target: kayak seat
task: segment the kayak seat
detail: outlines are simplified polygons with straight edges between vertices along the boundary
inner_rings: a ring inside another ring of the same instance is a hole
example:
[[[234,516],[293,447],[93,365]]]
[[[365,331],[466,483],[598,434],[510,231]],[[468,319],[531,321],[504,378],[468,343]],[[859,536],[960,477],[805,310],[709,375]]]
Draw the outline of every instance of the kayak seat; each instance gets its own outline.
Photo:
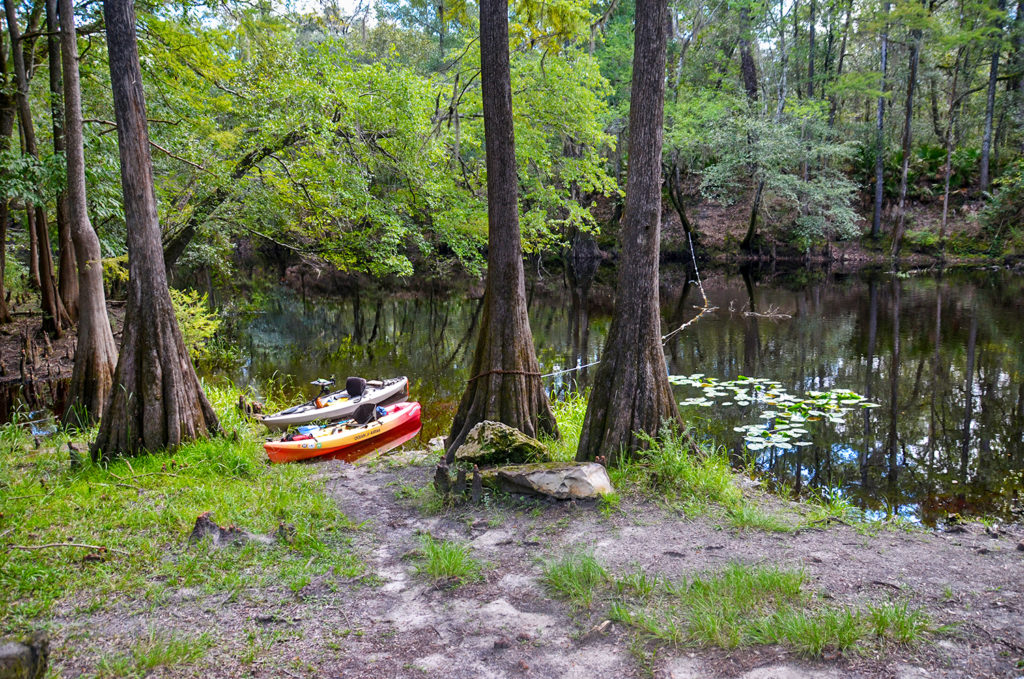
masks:
[[[364,403],[357,407],[353,414],[353,419],[357,424],[362,425],[376,420],[387,414],[387,410],[381,407],[371,403]]]
[[[367,381],[363,378],[359,377],[348,377],[346,380],[346,391],[350,399],[361,396],[364,394]]]
[[[352,416],[356,423],[361,425],[366,424],[376,419],[376,406],[371,403],[363,403],[357,407]]]

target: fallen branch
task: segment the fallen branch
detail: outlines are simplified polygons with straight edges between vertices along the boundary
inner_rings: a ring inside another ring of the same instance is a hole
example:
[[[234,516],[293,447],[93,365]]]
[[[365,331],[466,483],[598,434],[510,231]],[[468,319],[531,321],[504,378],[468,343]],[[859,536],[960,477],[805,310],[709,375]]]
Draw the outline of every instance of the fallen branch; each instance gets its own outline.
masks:
[[[31,551],[52,548],[62,547],[83,548],[98,551],[103,551],[121,554],[126,556],[130,555],[128,552],[103,546],[79,543],[49,543],[41,545],[18,545],[12,544],[6,545],[6,549],[11,549],[25,551]]]

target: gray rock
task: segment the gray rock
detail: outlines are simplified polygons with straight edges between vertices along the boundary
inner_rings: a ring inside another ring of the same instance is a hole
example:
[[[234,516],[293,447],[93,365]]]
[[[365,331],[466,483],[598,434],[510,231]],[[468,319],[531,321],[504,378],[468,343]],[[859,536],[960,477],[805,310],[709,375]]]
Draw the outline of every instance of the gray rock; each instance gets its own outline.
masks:
[[[455,461],[484,466],[506,464],[517,464],[548,461],[550,458],[544,445],[535,439],[514,428],[499,422],[483,421],[476,425],[468,434],[465,441],[455,452]]]
[[[44,633],[37,633],[22,642],[8,641],[0,641],[0,679],[40,679],[46,674],[49,652],[49,639]]]
[[[484,482],[505,492],[545,495],[558,499],[577,499],[594,498],[614,492],[605,466],[595,463],[542,463],[526,465],[503,467],[486,471]]]

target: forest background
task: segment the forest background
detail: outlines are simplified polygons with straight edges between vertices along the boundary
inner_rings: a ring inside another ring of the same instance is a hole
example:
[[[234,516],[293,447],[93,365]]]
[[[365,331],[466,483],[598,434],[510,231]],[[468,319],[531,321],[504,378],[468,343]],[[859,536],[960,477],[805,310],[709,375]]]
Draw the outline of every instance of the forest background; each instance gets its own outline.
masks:
[[[1017,255],[1024,247],[1020,216],[1024,200],[1024,24],[1020,4],[971,0],[864,2],[849,0],[722,1],[679,0],[671,3],[663,166],[665,249],[688,253],[688,235],[703,255],[834,257],[837,251],[877,258],[911,251],[953,257]],[[236,254],[241,242],[281,269],[300,258],[378,277],[448,277],[454,272],[480,273],[486,246],[486,194],[477,10],[466,4],[404,0],[344,9],[330,2],[312,9],[267,2],[137,3],[139,42],[165,254],[177,280],[211,283],[231,280],[249,260]],[[525,2],[511,6],[512,84],[524,251],[540,259],[596,242],[612,251],[625,182],[634,7],[630,0]],[[12,124],[0,126],[0,174],[5,202],[6,286],[16,291],[39,279],[35,231],[29,228],[29,207],[40,204],[51,217],[59,261],[71,242],[56,209],[65,181],[63,150],[54,142],[44,2],[11,2],[21,32],[38,153],[28,154],[22,124],[14,125],[16,80],[8,29],[1,34],[0,106]],[[97,3],[77,6],[88,208],[100,241],[108,287],[125,276],[126,243],[103,20]]]

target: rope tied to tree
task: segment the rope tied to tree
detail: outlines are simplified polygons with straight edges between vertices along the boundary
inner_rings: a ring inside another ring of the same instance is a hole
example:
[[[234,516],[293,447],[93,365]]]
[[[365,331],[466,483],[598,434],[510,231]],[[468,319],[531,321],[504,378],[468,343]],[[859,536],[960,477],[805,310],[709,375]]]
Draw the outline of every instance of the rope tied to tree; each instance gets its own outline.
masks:
[[[527,376],[544,377],[541,373],[537,372],[518,370],[493,369],[488,371],[480,373],[470,378],[466,383],[471,383],[477,379],[483,377],[493,374],[513,374]]]
[[[700,277],[691,233],[687,232],[689,246],[694,269],[695,279],[703,300],[703,307],[693,307],[699,310],[696,316],[662,337],[661,341],[663,346],[674,336],[693,324],[706,314],[719,308],[710,304],[705,291]],[[544,374],[533,372],[517,370],[506,370],[496,369],[481,373],[469,379],[466,383],[471,383],[477,379],[492,374],[517,374],[545,378],[552,377],[573,372],[599,364],[600,360]]]

